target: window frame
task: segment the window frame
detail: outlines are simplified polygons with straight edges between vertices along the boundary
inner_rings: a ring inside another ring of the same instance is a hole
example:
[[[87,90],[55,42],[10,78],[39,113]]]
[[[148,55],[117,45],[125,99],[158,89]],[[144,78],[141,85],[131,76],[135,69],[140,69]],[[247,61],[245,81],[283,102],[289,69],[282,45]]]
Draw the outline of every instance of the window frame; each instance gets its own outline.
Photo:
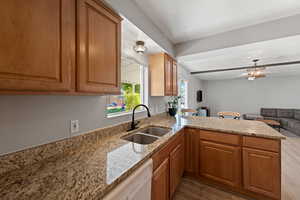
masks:
[[[137,61],[136,59],[132,58],[121,58],[124,59],[130,59],[138,64],[140,68],[140,92],[141,104],[146,104],[144,105],[148,106],[148,74],[148,66]],[[112,118],[124,116],[133,114],[132,113],[132,110],[113,113],[108,113],[107,110],[107,106],[110,102],[109,101],[109,96],[107,96],[106,101],[105,108],[105,112],[106,118]],[[145,108],[141,108],[140,110],[136,110],[136,113],[146,112]],[[116,95],[114,96],[118,96],[120,95]]]

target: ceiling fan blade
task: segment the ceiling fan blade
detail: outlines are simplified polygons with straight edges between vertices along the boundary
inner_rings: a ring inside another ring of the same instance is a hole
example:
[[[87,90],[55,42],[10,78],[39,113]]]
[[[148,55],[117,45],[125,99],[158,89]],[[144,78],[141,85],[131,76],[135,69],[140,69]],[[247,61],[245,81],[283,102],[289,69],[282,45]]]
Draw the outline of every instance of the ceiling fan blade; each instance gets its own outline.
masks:
[[[213,70],[197,71],[191,72],[192,76],[193,74],[197,74],[210,73],[219,72],[230,71],[241,70],[257,68],[261,68],[276,67],[290,65],[300,64],[300,60],[298,61],[285,62],[279,63],[275,63],[262,65],[252,66],[238,67],[234,68],[220,69]]]
[[[245,73],[243,73],[239,76],[248,76],[248,73],[246,71]]]
[[[255,78],[265,78],[267,76],[265,74],[262,74],[255,76]]]

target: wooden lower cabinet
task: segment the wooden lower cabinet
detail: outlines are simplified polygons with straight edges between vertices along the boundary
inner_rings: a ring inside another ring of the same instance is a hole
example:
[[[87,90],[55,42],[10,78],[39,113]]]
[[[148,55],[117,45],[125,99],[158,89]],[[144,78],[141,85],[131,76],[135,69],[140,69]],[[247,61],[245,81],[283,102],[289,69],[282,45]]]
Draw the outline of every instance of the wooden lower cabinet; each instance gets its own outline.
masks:
[[[198,168],[199,159],[196,158],[199,158],[198,154],[199,150],[198,146],[199,140],[199,130],[190,128],[186,128],[184,131],[185,150],[185,172],[189,173],[190,174],[197,174],[199,167]]]
[[[183,177],[184,167],[184,146],[181,142],[170,154],[170,197],[172,198],[177,188],[181,181],[182,175]]]
[[[280,158],[279,153],[272,152],[247,148],[243,148],[243,168],[244,184],[244,188],[247,190],[280,200],[281,193],[280,180],[281,173],[280,172]]]
[[[152,188],[152,200],[159,200],[172,199],[184,173],[188,176],[193,177],[205,183],[211,184],[229,191],[235,192],[260,200],[281,200],[281,149],[280,140],[269,139],[231,134],[211,131],[207,131],[191,128],[187,128],[172,139],[159,151],[152,156],[154,169]]]
[[[184,171],[184,133],[185,132],[181,131],[168,142],[157,152],[152,156],[153,162],[153,169],[154,169],[152,181],[152,200],[166,200],[171,199],[179,184],[183,175]]]
[[[192,128],[185,128],[185,174],[195,178],[200,181],[215,185],[222,188],[243,194],[256,199],[281,199],[281,147],[280,140],[262,138],[258,137],[246,136],[210,131],[201,130]]]
[[[241,148],[237,146],[233,146],[221,144],[216,143],[207,141],[200,141],[200,175],[204,177],[221,183],[227,185],[234,187],[241,187]]]
[[[169,158],[166,158],[160,166],[154,171],[152,181],[152,200],[168,200],[169,198]]]

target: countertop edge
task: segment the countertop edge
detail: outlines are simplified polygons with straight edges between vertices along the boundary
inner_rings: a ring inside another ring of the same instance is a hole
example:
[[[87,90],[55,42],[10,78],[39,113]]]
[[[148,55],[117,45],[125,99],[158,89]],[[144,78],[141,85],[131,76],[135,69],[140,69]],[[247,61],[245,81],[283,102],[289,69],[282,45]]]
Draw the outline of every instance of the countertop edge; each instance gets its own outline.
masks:
[[[285,140],[286,138],[286,137],[282,135],[283,136],[271,136],[260,134],[251,133],[247,132],[243,132],[231,130],[217,129],[214,128],[200,127],[196,125],[185,125],[184,128],[193,128],[202,130],[213,131],[225,133],[230,134],[246,136],[249,136],[263,138],[279,140]]]

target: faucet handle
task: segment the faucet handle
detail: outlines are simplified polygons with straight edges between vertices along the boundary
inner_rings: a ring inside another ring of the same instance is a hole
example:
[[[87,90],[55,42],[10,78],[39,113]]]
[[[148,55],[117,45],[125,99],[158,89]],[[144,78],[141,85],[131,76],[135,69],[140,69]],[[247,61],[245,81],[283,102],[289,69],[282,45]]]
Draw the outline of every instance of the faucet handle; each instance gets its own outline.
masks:
[[[139,121],[137,121],[133,124],[136,126],[141,122]]]
[[[141,122],[139,121],[133,121],[131,124],[131,128],[130,128],[126,131],[131,131],[139,127],[135,127]]]

